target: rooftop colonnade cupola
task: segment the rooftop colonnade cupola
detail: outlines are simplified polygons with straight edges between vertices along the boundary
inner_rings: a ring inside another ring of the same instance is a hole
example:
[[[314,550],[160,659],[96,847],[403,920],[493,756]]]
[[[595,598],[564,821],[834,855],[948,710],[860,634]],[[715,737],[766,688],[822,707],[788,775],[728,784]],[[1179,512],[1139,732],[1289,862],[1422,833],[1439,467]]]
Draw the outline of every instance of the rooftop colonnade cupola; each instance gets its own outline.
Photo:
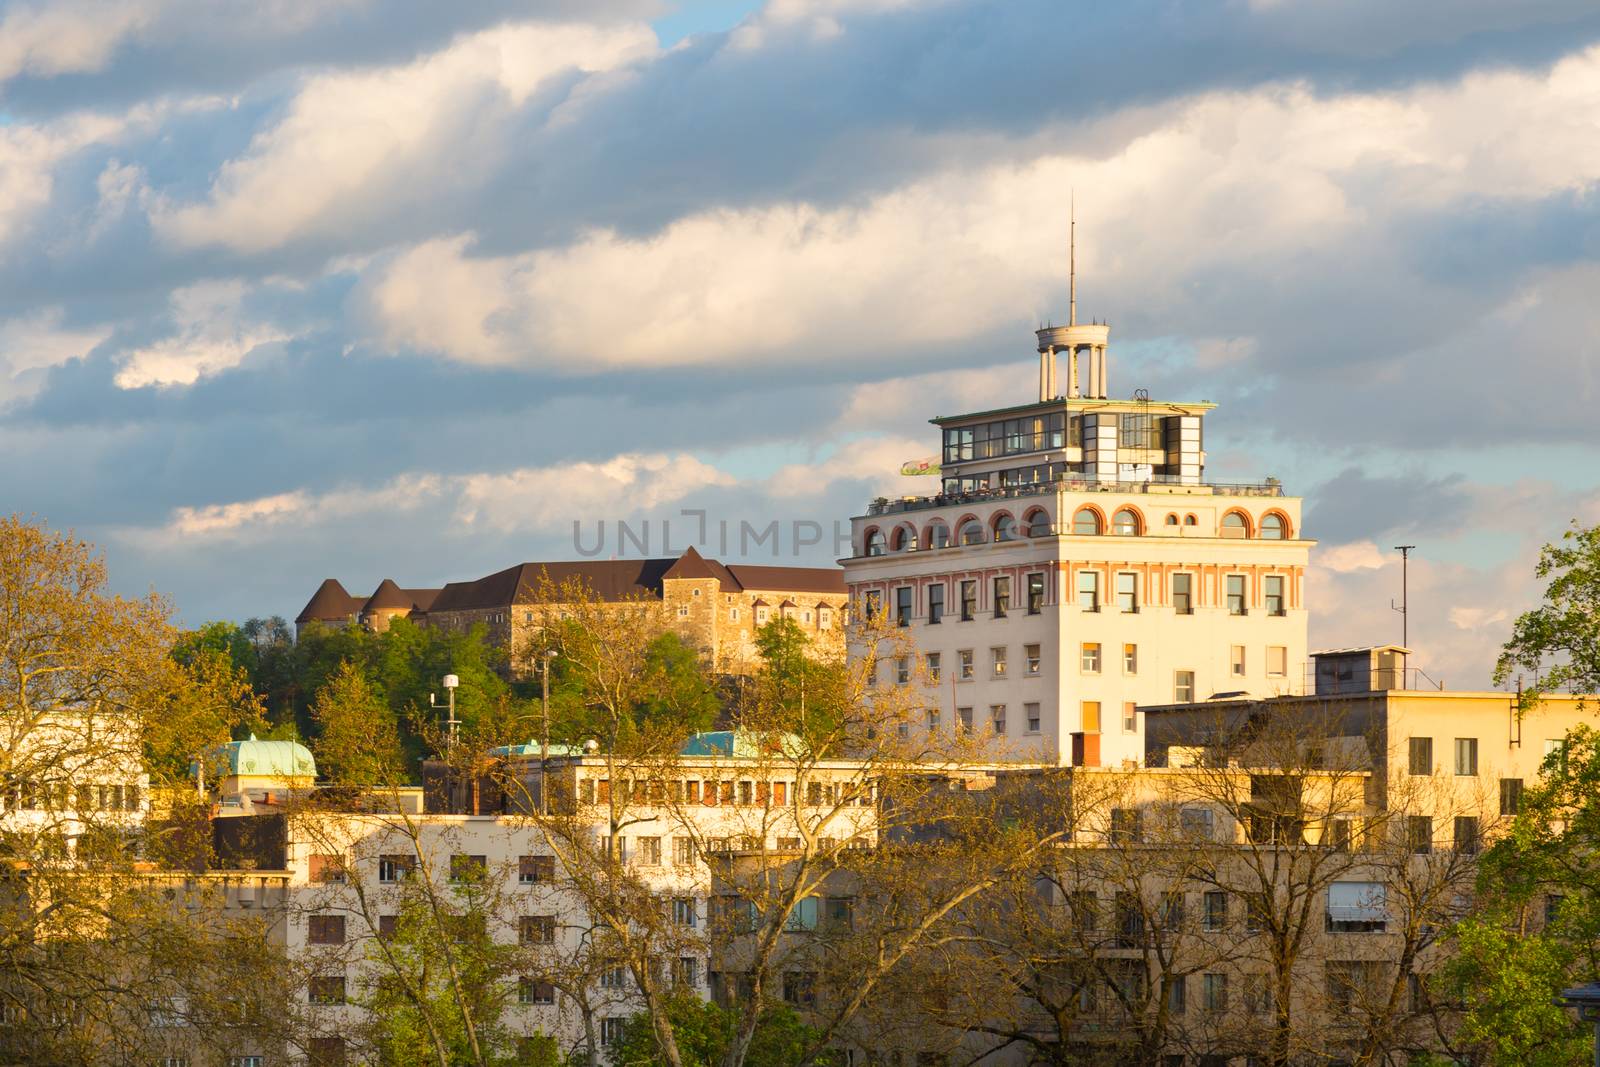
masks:
[[[1311,545],[1301,531],[1301,503],[1271,477],[1245,484],[1207,481],[1202,420],[1216,405],[1204,400],[1158,400],[1139,389],[1126,399],[1111,396],[1107,373],[1109,326],[1076,321],[1075,246],[1068,324],[1038,329],[1039,398],[1016,406],[934,417],[942,437],[938,492],[878,499],[852,521],[852,554],[842,561],[851,598],[861,611],[884,610],[918,650],[917,667],[898,663],[893,676],[925,685],[928,729],[974,730],[993,737],[994,756],[1103,766],[1143,759],[1141,706],[1201,701],[1226,694],[1274,695],[1299,691],[1305,685],[1307,654],[1304,578]]]

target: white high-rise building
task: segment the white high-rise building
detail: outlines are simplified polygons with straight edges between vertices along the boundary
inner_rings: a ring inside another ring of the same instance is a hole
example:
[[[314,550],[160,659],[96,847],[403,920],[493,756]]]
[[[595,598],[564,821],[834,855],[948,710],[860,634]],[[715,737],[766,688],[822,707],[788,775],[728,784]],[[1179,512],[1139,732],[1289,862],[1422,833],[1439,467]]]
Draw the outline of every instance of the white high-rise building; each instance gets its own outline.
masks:
[[[942,489],[937,495],[878,500],[852,522],[852,556],[841,561],[853,603],[908,628],[918,662],[890,662],[888,669],[926,690],[928,729],[970,729],[992,738],[993,756],[1093,766],[1141,760],[1144,746],[1138,706],[1204,700],[1223,694],[1270,695],[1303,691],[1307,644],[1304,580],[1311,542],[1300,533],[1301,503],[1271,478],[1259,484],[1223,484],[1206,481],[1203,421],[1209,402],[1112,398],[1107,384],[1108,325],[1076,323],[1075,295],[1068,325],[1039,329],[1040,390],[1033,404],[931,419],[942,431]]]

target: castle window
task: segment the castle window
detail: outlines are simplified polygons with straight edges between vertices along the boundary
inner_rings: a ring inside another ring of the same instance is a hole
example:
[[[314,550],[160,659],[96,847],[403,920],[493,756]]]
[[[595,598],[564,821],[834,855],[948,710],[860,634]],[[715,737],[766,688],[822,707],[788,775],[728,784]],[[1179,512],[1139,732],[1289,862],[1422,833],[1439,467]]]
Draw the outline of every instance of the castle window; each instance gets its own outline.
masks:
[[[972,545],[984,543],[984,532],[983,527],[975,518],[961,525],[959,539],[961,545]]]
[[[1234,511],[1226,514],[1222,517],[1220,535],[1225,538],[1245,538],[1249,536],[1249,531],[1247,521],[1241,513]]]
[[[866,541],[866,556],[882,556],[885,552],[885,537],[880,530],[874,529],[868,533]]]
[[[1014,540],[1016,536],[1014,520],[1011,515],[1002,513],[994,522],[994,541],[1001,542]]]
[[[1091,508],[1082,508],[1074,516],[1072,531],[1076,535],[1097,535],[1101,533],[1101,522],[1099,514]]]
[[[1113,517],[1113,532],[1118,535],[1125,536],[1134,536],[1140,534],[1140,525],[1138,513],[1129,508],[1118,510]]]
[[[1260,529],[1260,537],[1264,539],[1285,539],[1287,531],[1282,517],[1274,512],[1262,517]]]

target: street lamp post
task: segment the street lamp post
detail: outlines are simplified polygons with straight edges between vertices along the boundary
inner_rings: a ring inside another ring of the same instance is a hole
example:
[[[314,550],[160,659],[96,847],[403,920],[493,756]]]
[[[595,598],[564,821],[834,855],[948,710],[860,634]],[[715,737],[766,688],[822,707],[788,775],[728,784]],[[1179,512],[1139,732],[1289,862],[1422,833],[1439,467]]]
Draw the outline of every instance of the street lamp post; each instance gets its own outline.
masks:
[[[1600,1067],[1600,981],[1563,990],[1554,1002],[1559,1006],[1576,1009],[1579,1019],[1593,1025],[1595,1029],[1595,1038],[1594,1065]]]
[[[549,671],[552,658],[557,658],[558,654],[555,650],[547,649],[542,652],[542,668],[541,673],[542,683],[541,706],[542,719],[541,750],[540,806],[542,814],[548,814],[548,765],[550,726],[549,709]]]

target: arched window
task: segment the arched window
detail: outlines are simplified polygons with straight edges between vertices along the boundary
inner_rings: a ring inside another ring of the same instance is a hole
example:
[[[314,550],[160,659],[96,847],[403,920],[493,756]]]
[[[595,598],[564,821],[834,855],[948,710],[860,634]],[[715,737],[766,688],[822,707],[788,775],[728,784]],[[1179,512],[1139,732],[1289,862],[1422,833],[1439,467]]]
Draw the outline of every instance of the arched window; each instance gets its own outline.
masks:
[[[912,527],[897,527],[891,536],[890,547],[892,552],[916,551],[918,546],[916,529]]]
[[[881,530],[874,528],[868,532],[866,540],[866,556],[880,556],[885,554],[885,537]]]
[[[1027,516],[1025,531],[1027,537],[1034,538],[1048,536],[1050,532],[1050,526],[1048,514],[1044,511],[1036,509]]]
[[[934,549],[948,548],[952,542],[949,528],[942,520],[935,520],[929,524],[925,532],[925,539],[929,548]]]
[[[1011,541],[1016,539],[1016,530],[1015,521],[1009,513],[1001,513],[994,519],[994,541],[999,542]]]
[[[1166,516],[1164,521],[1166,526],[1175,526],[1179,525],[1179,516],[1175,513],[1168,513]]]
[[[1074,535],[1097,535],[1102,532],[1100,514],[1091,508],[1082,508],[1075,514],[1072,527]]]
[[[1287,535],[1286,524],[1282,516],[1276,513],[1270,513],[1262,517],[1260,528],[1260,537],[1264,539],[1285,539]]]
[[[1132,508],[1124,508],[1119,510],[1114,514],[1112,522],[1113,531],[1116,535],[1131,536],[1140,534],[1140,523],[1138,514]]]
[[[1193,513],[1184,515],[1183,525],[1187,527],[1192,527],[1197,526],[1197,517]]]
[[[969,519],[961,525],[959,532],[959,542],[963,545],[972,545],[984,543],[984,529],[981,523],[976,519]]]
[[[1230,511],[1222,517],[1220,535],[1225,538],[1245,538],[1249,536],[1248,524],[1243,514],[1236,511]]]

